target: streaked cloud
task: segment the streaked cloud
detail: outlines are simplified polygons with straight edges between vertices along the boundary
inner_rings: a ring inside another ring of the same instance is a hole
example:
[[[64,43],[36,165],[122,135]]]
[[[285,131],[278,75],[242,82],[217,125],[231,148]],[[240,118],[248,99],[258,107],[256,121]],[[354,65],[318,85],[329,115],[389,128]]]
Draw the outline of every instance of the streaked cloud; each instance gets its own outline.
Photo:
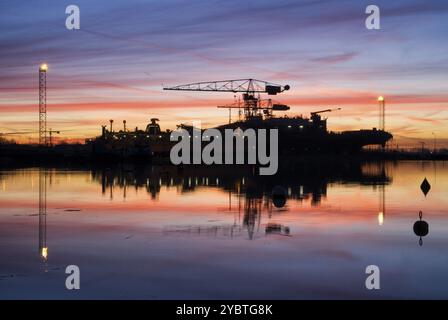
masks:
[[[97,1],[77,0],[81,13],[81,30],[72,32],[65,30],[64,23],[66,2],[42,0],[37,7],[26,2],[4,0],[0,5],[0,127],[29,126],[36,120],[37,88],[37,66],[43,61],[49,62],[48,99],[53,124],[63,127],[68,117],[78,124],[79,135],[95,134],[94,128],[111,118],[128,116],[140,124],[139,117],[157,112],[170,115],[167,127],[173,127],[180,118],[175,113],[181,108],[185,117],[199,115],[213,124],[226,118],[225,114],[220,115],[214,106],[233,100],[233,95],[163,92],[161,86],[201,81],[241,78],[257,78],[291,85],[292,91],[275,98],[292,106],[292,113],[306,114],[320,106],[344,106],[344,111],[330,119],[329,123],[340,130],[376,125],[375,100],[378,94],[387,96],[388,122],[397,134],[426,135],[432,124],[440,127],[440,136],[448,137],[447,120],[448,65],[446,35],[448,24],[448,2],[439,0],[425,1],[421,0],[377,1],[382,11],[382,30],[375,32],[364,29],[365,9],[369,1],[288,0],[274,1],[193,1],[179,0],[157,1]],[[79,113],[91,113],[87,122]]]

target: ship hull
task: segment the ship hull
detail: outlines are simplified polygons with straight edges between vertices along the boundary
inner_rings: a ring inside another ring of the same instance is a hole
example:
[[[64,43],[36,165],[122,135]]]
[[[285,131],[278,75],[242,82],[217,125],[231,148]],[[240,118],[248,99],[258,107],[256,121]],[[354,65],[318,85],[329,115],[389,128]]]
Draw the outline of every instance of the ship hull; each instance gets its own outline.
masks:
[[[265,120],[261,121],[241,121],[221,126],[216,128],[223,132],[227,129],[235,130],[239,128],[243,131],[249,129],[278,129],[278,152],[282,155],[294,155],[324,153],[355,153],[360,152],[365,146],[385,146],[388,141],[394,137],[390,133],[380,130],[373,129],[371,130],[364,130],[336,132],[328,132],[319,128],[309,127],[305,127],[303,122],[293,118],[275,118],[274,121]]]

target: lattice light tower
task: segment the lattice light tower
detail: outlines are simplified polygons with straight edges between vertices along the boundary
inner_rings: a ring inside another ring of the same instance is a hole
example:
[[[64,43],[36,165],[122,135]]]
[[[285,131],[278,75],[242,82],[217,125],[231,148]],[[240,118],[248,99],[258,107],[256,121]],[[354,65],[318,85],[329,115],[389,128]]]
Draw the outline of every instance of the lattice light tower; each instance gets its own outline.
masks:
[[[44,63],[39,66],[39,145],[47,145],[48,143],[47,135],[46,120],[47,120],[46,111],[47,104],[46,101],[46,77],[48,69],[48,65]]]

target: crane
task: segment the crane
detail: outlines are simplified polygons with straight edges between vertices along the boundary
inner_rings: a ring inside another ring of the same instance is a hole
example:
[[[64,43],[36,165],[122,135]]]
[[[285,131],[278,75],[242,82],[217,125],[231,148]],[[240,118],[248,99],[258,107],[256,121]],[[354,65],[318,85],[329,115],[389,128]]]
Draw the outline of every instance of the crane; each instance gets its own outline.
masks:
[[[343,109],[341,108],[335,108],[333,109],[329,109],[321,110],[313,112],[311,112],[312,117],[313,115],[317,115],[323,113],[337,111]]]
[[[341,110],[341,108],[336,108],[332,109],[326,109],[313,112],[311,112],[311,118],[313,122],[318,123],[321,121],[321,117],[320,114],[323,113],[331,112]]]
[[[290,89],[289,85],[284,86],[270,83],[266,81],[259,80],[253,79],[239,79],[235,80],[228,80],[205,82],[200,82],[162,88],[165,90],[197,91],[227,92],[231,92],[235,93],[240,92],[251,94],[258,93],[267,93],[270,95],[275,95],[282,92]]]
[[[229,122],[230,120],[230,113],[232,108],[243,108],[246,119],[253,118],[262,118],[264,115],[268,117],[272,115],[272,111],[280,110],[284,111],[289,110],[289,106],[277,103],[273,104],[271,99],[262,100],[259,95],[262,93],[266,93],[269,95],[276,95],[290,89],[290,85],[281,85],[275,84],[265,81],[253,79],[238,79],[236,80],[229,80],[193,83],[171,87],[164,87],[163,90],[191,91],[222,92],[243,93],[243,102],[241,106],[240,100],[239,102],[232,105],[222,106],[218,106],[218,108],[229,108]]]
[[[60,131],[53,130],[50,128],[49,132],[48,130],[49,136],[49,144],[50,146],[54,145],[52,143],[52,135],[55,134],[60,134]]]
[[[322,120],[322,118],[320,114],[328,112],[332,112],[334,111],[341,110],[341,108],[335,108],[333,109],[326,109],[313,112],[311,112],[311,119],[314,127],[320,130],[322,130],[326,131],[327,129],[326,119]]]
[[[258,105],[255,110],[262,110],[263,114],[267,117],[271,117],[272,115],[272,111],[286,111],[290,109],[290,107],[286,105],[278,103],[274,103],[271,99],[258,99]],[[231,123],[231,109],[239,109],[239,116],[241,113],[241,103],[239,99],[236,103],[229,105],[225,105],[217,106],[217,108],[225,108],[229,109],[229,123]]]
[[[0,138],[1,136],[10,135],[16,135],[28,134],[39,133],[42,131],[15,131],[17,132],[12,132],[0,133]],[[44,132],[49,134],[49,145],[52,146],[52,138],[53,134],[60,134],[61,132],[61,130],[55,130],[49,129]],[[69,131],[67,130],[62,130],[63,131]]]

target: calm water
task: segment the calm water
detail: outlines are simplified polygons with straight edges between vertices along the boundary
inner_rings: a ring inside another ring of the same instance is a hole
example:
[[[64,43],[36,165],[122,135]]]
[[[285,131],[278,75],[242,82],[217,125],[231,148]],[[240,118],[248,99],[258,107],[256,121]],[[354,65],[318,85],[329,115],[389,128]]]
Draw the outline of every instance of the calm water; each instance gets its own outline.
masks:
[[[448,162],[400,162],[383,164],[295,164],[271,178],[255,176],[250,170],[201,168],[143,167],[105,168],[91,170],[29,169],[0,171],[0,298],[61,298],[222,299],[377,298],[448,298]],[[81,273],[81,289],[76,291],[65,290],[65,266],[73,264],[79,266]],[[365,288],[365,267],[372,264],[379,266],[381,273],[381,290],[369,291]],[[429,234],[423,237],[421,246],[413,228],[421,210],[429,228]],[[42,206],[39,216],[39,182],[46,183],[46,209]],[[432,187],[426,197],[419,187],[425,176]]]

